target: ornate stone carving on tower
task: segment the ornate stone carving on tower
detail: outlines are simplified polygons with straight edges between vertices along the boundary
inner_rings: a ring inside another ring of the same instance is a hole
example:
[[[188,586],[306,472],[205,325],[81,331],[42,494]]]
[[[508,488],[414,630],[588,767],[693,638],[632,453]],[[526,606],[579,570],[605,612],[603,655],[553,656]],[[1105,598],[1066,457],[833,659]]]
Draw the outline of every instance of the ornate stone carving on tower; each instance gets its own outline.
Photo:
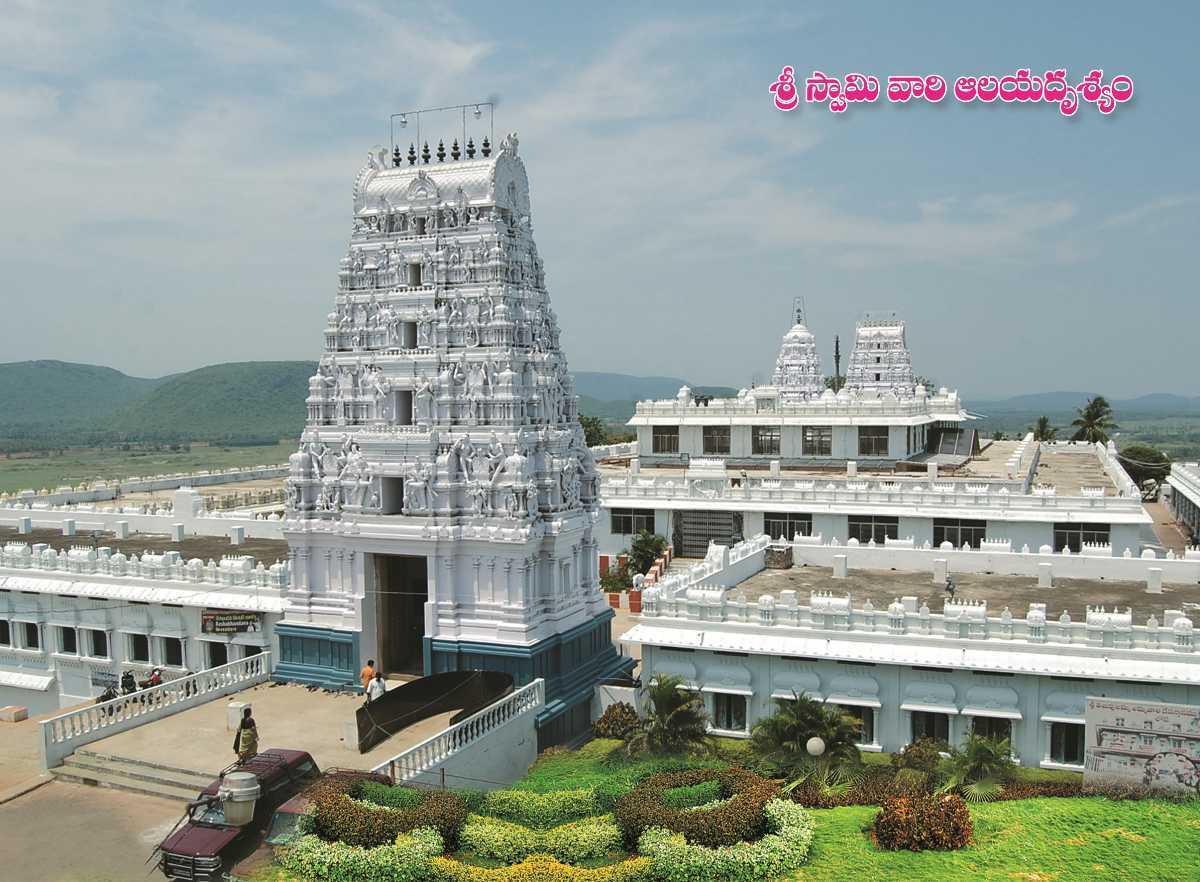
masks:
[[[598,474],[577,416],[576,399],[532,231],[528,181],[515,134],[507,136],[493,153],[487,139],[452,145],[451,160],[415,144],[404,154],[371,154],[355,180],[353,225],[348,253],[341,261],[334,310],[328,315],[322,358],[309,386],[307,424],[287,478],[288,525],[295,574],[281,639],[281,673],[288,680],[352,683],[362,658],[375,657],[386,671],[438,672],[470,667],[507,670],[521,683],[544,675],[550,692],[543,727],[577,727],[580,703],[590,701],[592,684],[630,670],[611,645],[610,613],[599,590],[597,545],[591,532],[598,510]],[[305,639],[330,643],[313,664],[303,648]]]
[[[847,367],[846,388],[853,392],[873,391],[878,392],[890,392],[900,397],[914,395],[914,378],[910,353],[906,344],[904,322],[893,313],[867,313],[856,325],[855,343]]]
[[[824,390],[824,381],[814,336],[806,327],[803,303],[797,297],[793,307],[793,325],[783,338],[771,383],[779,389],[780,402],[784,404],[794,404],[819,396]]]

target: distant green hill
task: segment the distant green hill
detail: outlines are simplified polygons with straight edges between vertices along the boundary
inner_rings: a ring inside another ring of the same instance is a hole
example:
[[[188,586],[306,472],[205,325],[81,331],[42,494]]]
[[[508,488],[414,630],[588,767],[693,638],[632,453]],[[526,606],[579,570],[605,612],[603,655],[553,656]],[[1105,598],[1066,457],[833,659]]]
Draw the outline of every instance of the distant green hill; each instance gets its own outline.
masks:
[[[0,364],[0,411],[3,429],[33,424],[40,425],[64,421],[90,423],[108,416],[115,410],[148,393],[168,378],[151,379],[131,377],[112,368],[50,360],[39,360]]]
[[[219,364],[168,377],[151,391],[111,416],[108,423],[110,429],[131,439],[162,441],[204,440],[244,443],[251,441],[273,442],[281,438],[298,436],[303,428],[308,381],[316,369],[316,363],[307,361],[284,362],[243,362]]]

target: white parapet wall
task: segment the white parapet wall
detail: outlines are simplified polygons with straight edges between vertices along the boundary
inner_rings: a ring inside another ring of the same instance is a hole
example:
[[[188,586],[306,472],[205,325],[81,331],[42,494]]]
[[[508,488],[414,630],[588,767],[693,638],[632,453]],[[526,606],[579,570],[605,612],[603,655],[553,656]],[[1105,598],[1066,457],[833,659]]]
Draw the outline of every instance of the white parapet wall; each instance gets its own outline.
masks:
[[[536,717],[545,705],[545,681],[539,678],[419,744],[412,747],[376,767],[373,771],[389,774],[394,782],[431,787],[452,787],[488,790],[506,786],[523,777],[537,757]]]
[[[1110,546],[1088,546],[1080,554],[1054,553],[1047,549],[1013,549],[1008,541],[985,541],[979,550],[925,547],[916,548],[908,541],[888,541],[885,545],[823,542],[820,536],[797,537],[793,543],[793,559],[796,566],[809,565],[833,567],[836,556],[845,555],[850,569],[891,570],[910,572],[933,571],[935,560],[945,560],[950,573],[992,573],[1038,577],[1040,564],[1050,564],[1054,578],[1096,579],[1141,582],[1150,578],[1150,569],[1161,569],[1163,584],[1195,584],[1200,582],[1200,548],[1188,549],[1182,557],[1169,552],[1163,558],[1148,548],[1139,556],[1113,556]]]

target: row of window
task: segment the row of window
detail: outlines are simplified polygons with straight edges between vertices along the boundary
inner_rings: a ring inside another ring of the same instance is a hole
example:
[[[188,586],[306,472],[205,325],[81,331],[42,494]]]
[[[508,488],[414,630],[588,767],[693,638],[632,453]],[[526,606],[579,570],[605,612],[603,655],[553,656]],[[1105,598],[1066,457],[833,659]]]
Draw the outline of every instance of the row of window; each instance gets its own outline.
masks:
[[[1050,725],[1050,759],[1057,763],[1082,766],[1084,760],[1085,728],[1083,724],[1055,722]],[[713,728],[738,733],[747,732],[747,698],[741,694],[713,693],[711,719]],[[911,715],[911,740],[930,737],[950,742],[950,718],[947,714],[915,710]],[[875,709],[870,707],[845,705],[832,705],[858,721],[860,728],[856,741],[861,744],[876,744]],[[1012,720],[988,717],[971,717],[972,733],[988,738],[1012,740]]]
[[[832,456],[833,426],[803,426],[801,435],[803,456],[820,457]],[[858,456],[888,456],[888,426],[864,426],[858,428]],[[778,426],[752,426],[751,431],[752,455],[779,456],[781,452],[782,427]],[[731,426],[703,426],[702,431],[704,455],[729,455],[731,450]],[[656,454],[676,454],[680,453],[679,426],[652,426],[652,451]]]
[[[145,634],[125,633],[123,662],[146,664],[157,663],[169,667],[185,668],[183,639],[174,637],[151,637]],[[111,659],[109,634],[103,630],[62,626],[51,626],[49,651],[65,655],[78,655],[98,659]],[[44,651],[41,628],[37,623],[0,620],[0,647]],[[229,663],[227,644],[213,641],[203,641],[205,648],[205,667],[210,668]],[[158,657],[152,660],[151,640],[157,641]],[[257,647],[246,647],[246,655],[258,653]]]

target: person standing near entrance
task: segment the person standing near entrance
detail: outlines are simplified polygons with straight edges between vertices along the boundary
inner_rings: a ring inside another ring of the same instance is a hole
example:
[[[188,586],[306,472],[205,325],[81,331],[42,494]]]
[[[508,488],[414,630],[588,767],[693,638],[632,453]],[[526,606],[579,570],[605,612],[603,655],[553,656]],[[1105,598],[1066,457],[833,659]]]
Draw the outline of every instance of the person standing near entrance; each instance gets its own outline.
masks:
[[[369,683],[366,689],[368,704],[377,700],[386,694],[387,689],[382,672],[375,672],[374,678]]]
[[[370,658],[360,672],[360,679],[364,691],[367,690],[376,673],[374,667],[375,662]]]
[[[257,754],[258,740],[256,725],[252,715],[252,708],[246,707],[243,712],[243,717],[236,732],[233,748],[238,757],[239,762],[243,762]]]

